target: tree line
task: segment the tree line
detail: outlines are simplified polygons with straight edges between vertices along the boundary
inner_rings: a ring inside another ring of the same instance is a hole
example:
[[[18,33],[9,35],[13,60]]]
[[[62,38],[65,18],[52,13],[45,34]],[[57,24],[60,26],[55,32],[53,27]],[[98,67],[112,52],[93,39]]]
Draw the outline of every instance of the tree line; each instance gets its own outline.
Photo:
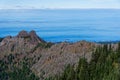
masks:
[[[90,62],[86,62],[88,61],[84,58],[80,58],[79,61],[78,66],[76,68],[72,65],[73,66],[69,65],[67,66],[62,74],[62,75],[51,77],[50,77],[45,80],[120,80],[120,42],[118,45],[118,49],[116,50],[113,49],[111,45],[109,45],[105,44],[103,47],[99,47],[93,52],[91,61]]]

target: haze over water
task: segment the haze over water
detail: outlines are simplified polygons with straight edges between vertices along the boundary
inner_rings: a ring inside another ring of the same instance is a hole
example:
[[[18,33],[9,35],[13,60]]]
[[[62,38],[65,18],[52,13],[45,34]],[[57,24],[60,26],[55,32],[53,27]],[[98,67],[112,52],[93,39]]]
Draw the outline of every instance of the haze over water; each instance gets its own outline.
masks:
[[[81,40],[94,41],[113,41],[120,40],[120,9],[80,9],[82,10],[78,9],[72,10],[73,9],[65,10],[51,10],[45,9],[47,10],[0,10],[0,37],[4,37],[8,35],[16,36],[19,31],[24,30],[30,31],[31,30],[35,30],[40,37],[47,41],[57,42],[62,41],[68,41],[73,42]]]

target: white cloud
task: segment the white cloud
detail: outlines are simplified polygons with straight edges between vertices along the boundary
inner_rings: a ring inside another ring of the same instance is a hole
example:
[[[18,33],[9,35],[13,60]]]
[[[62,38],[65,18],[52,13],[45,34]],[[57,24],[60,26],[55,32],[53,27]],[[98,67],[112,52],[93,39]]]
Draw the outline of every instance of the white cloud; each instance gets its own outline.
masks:
[[[35,8],[120,8],[120,0],[0,0],[0,8],[6,9],[9,8],[21,9],[32,8],[32,9]]]

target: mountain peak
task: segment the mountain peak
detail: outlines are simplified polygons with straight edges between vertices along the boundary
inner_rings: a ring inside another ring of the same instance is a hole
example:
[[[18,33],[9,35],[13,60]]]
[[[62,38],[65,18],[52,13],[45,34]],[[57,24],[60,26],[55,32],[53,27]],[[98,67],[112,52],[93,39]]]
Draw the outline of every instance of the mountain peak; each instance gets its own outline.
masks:
[[[19,38],[23,38],[28,36],[30,35],[26,32],[28,31],[23,30],[19,32],[17,36]]]
[[[24,30],[23,30],[19,32],[17,36],[17,38],[29,38],[31,43],[33,43],[33,44],[35,43],[46,42],[40,38],[36,33],[34,30],[32,30],[29,32],[28,32]]]
[[[29,32],[29,37],[30,35],[31,41],[32,43],[39,42],[39,43],[42,42],[46,42],[40,38],[33,29],[32,31]]]
[[[17,36],[14,37],[10,36],[5,37],[2,41],[1,39],[0,46],[0,54],[5,53],[5,54],[12,53],[23,53],[30,52],[40,43],[45,43],[45,41],[38,36],[34,30],[33,30],[29,32],[28,32],[24,30],[23,30],[19,32]]]

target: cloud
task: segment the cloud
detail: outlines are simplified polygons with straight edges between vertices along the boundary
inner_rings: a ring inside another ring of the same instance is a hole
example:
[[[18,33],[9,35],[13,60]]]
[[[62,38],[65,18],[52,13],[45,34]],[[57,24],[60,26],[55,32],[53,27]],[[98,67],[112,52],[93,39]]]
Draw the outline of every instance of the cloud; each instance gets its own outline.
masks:
[[[22,9],[29,8],[27,9],[33,8],[31,9],[36,8],[120,8],[120,0],[0,0],[0,8],[11,8]]]

